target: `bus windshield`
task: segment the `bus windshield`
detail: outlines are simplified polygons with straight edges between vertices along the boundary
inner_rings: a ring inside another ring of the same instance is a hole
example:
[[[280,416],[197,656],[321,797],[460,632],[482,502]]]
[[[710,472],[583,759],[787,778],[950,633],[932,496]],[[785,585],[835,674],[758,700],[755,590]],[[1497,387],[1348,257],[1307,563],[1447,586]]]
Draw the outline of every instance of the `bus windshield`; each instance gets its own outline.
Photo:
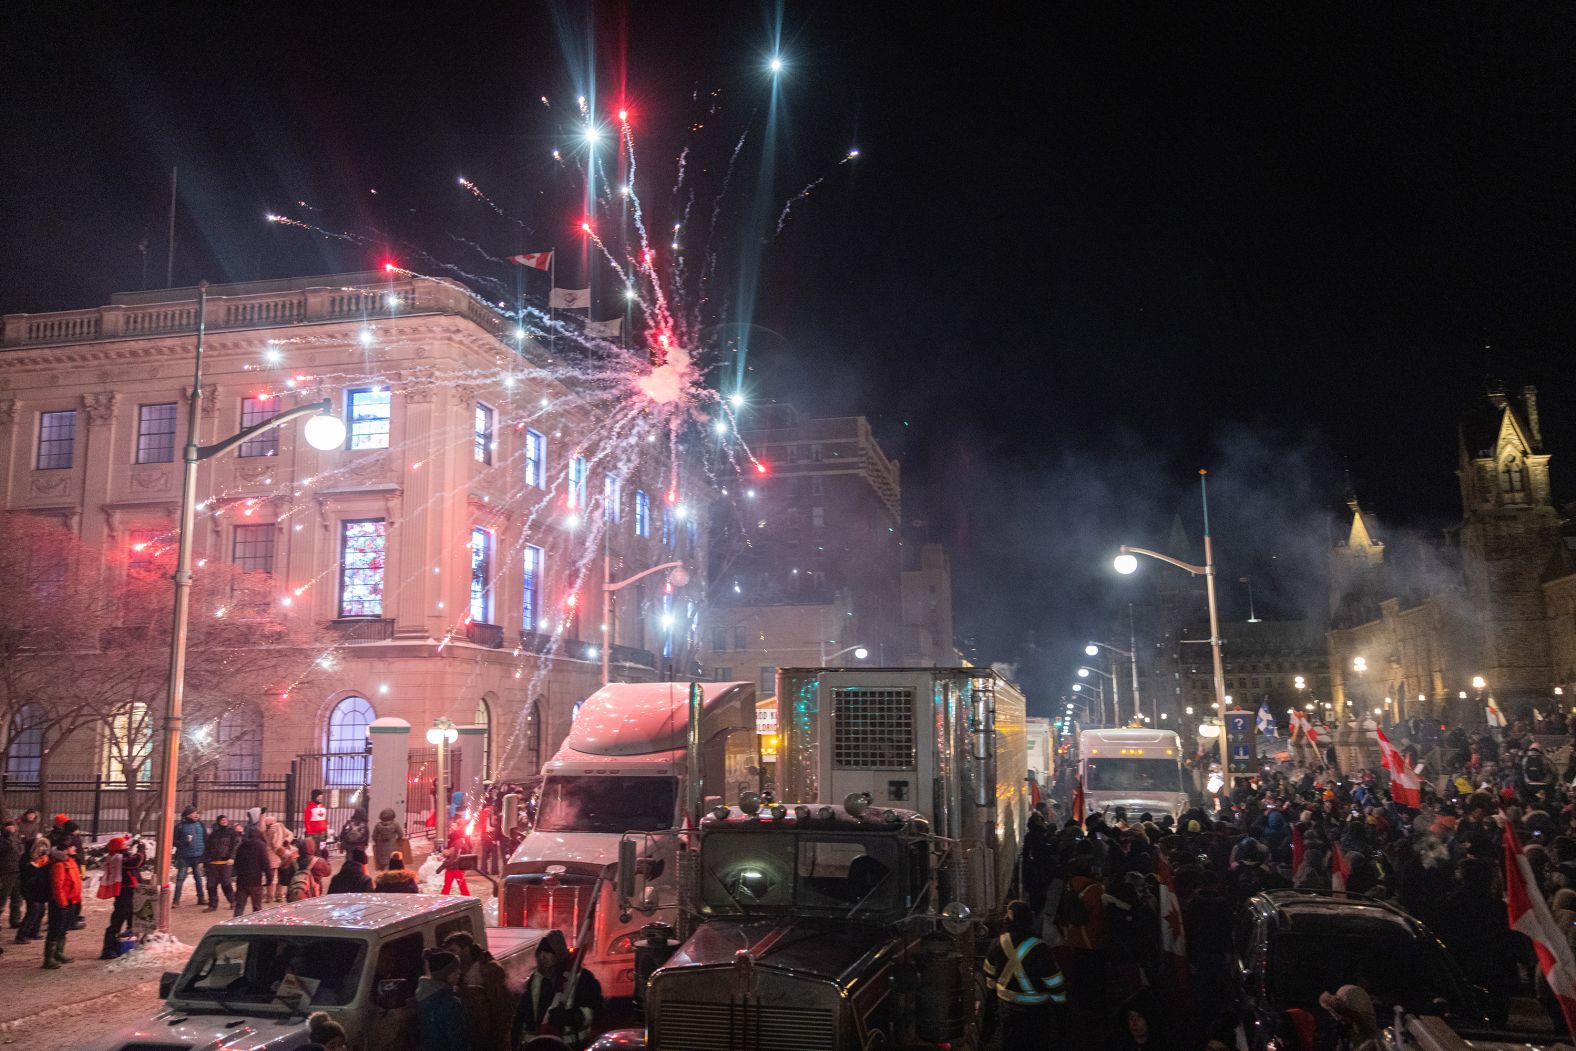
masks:
[[[1091,758],[1085,761],[1085,787],[1087,791],[1176,793],[1182,791],[1179,764],[1174,758]]]

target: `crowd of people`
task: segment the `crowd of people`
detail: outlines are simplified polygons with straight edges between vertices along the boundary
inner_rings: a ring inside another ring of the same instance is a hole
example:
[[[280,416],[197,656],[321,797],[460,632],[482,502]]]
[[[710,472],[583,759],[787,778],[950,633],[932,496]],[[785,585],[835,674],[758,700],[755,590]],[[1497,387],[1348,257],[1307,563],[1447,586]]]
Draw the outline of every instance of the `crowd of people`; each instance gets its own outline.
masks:
[[[984,966],[997,997],[989,1024],[1003,1031],[1003,1047],[1097,1046],[1155,1051],[1237,1048],[1241,1008],[1233,940],[1234,923],[1252,896],[1275,888],[1334,890],[1386,900],[1425,923],[1440,939],[1468,982],[1487,991],[1487,1022],[1505,1028],[1515,996],[1539,999],[1555,1034],[1568,1033],[1557,1004],[1542,983],[1530,940],[1509,927],[1506,900],[1504,842],[1513,835],[1567,940],[1576,942],[1576,748],[1562,772],[1535,738],[1567,727],[1528,713],[1507,728],[1478,730],[1403,723],[1391,730],[1410,768],[1424,772],[1417,806],[1398,805],[1379,769],[1339,771],[1321,753],[1270,763],[1257,776],[1239,779],[1179,818],[1115,810],[1083,820],[1058,820],[1058,805],[1046,800],[1031,817],[1021,856],[1021,900],[1008,909],[1006,929]],[[1378,1021],[1369,991],[1351,983],[1327,989],[1316,1003],[1282,1013],[1280,1045],[1300,1051],[1378,1048]]]

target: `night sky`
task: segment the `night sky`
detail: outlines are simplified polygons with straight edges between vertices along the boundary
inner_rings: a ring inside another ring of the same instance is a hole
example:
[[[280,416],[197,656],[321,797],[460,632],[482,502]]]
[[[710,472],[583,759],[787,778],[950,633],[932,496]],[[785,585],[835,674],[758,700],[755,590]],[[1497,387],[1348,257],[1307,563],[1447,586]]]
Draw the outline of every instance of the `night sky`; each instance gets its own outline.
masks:
[[[754,396],[794,401],[811,414],[864,413],[903,463],[906,511],[952,552],[959,632],[977,635],[983,660],[1027,660],[1024,683],[1046,704],[1087,637],[1146,585],[1107,572],[1117,543],[1163,543],[1176,512],[1198,536],[1196,469],[1211,468],[1213,524],[1223,579],[1253,573],[1262,616],[1312,609],[1345,470],[1394,535],[1431,536],[1455,514],[1455,417],[1491,381],[1538,385],[1559,500],[1576,498],[1576,385],[1567,361],[1576,321],[1576,9],[1568,5],[968,5],[652,3],[628,5],[34,5],[9,11],[0,69],[5,194],[0,194],[0,311],[71,309],[141,286],[144,238],[150,286],[163,284],[169,167],[181,166],[176,284],[372,269],[385,258],[434,274],[431,258],[513,281],[455,238],[473,239],[495,254],[573,245],[581,209],[573,97],[587,93],[601,112],[629,105],[653,225],[672,225],[675,158],[686,145],[696,213],[710,213],[740,131],[749,128],[712,234],[692,220],[685,248],[714,251],[720,284],[713,320],[746,344]],[[364,248],[265,223],[267,211],[374,237]],[[520,224],[499,218],[455,184],[472,178]],[[1225,616],[1246,613],[1240,585],[1226,585]],[[784,202],[824,175],[774,234]],[[775,108],[765,61],[783,55]]]

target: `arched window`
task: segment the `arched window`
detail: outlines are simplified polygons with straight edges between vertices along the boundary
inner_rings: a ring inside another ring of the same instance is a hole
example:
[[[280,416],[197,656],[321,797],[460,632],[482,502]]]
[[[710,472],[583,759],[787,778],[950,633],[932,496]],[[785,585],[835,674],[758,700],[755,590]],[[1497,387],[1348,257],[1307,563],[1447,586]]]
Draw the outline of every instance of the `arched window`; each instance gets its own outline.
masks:
[[[1513,455],[1509,455],[1502,463],[1500,473],[1500,485],[1502,492],[1512,499],[1518,499],[1525,489],[1525,471],[1519,459]]]
[[[256,783],[261,777],[262,720],[260,711],[253,707],[245,706],[224,712],[218,720],[217,731],[220,754],[215,773],[218,781],[232,783]]]
[[[373,707],[365,697],[351,695],[339,700],[329,715],[325,745],[325,750],[328,754],[325,765],[325,787],[364,787],[368,782],[370,759],[366,751],[368,726],[376,717]]]
[[[134,779],[138,784],[150,782],[153,774],[154,726],[148,705],[142,702],[135,702],[119,708],[105,725],[100,768],[101,775],[105,780],[122,783]]]
[[[40,778],[44,746],[44,729],[45,717],[43,709],[37,704],[29,703],[21,708],[16,714],[9,729],[5,768],[6,780],[13,782],[37,783]]]
[[[481,781],[491,780],[493,765],[491,707],[487,697],[479,697],[473,719],[473,724],[484,728],[486,732],[482,736],[482,753],[479,774]]]
[[[525,735],[525,759],[528,777],[537,777],[540,773],[542,762],[542,722],[545,705],[544,698],[539,697],[531,703],[527,713]]]

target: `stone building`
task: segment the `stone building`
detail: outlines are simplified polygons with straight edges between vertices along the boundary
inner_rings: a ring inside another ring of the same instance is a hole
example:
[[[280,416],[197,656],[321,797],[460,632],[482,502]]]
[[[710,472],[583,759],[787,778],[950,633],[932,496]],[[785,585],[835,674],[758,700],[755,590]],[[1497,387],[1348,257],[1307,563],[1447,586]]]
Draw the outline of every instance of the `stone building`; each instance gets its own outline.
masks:
[[[568,730],[576,705],[600,684],[600,585],[673,560],[693,568],[687,589],[657,576],[617,593],[611,624],[613,678],[647,680],[693,663],[693,620],[705,583],[702,472],[668,462],[668,442],[639,440],[638,423],[616,434],[574,372],[457,284],[376,272],[214,286],[207,294],[199,443],[213,443],[292,405],[328,398],[349,425],[345,447],[318,453],[289,424],[200,465],[196,558],[228,560],[275,577],[279,605],[331,628],[338,642],[324,657],[313,688],[257,702],[240,698],[218,731],[233,743],[235,777],[278,777],[297,756],[360,751],[373,718],[403,717],[419,736],[441,716],[473,729],[462,738],[464,779],[533,776]],[[195,288],[115,295],[109,305],[57,313],[6,316],[0,344],[0,502],[5,510],[51,517],[106,554],[174,545],[197,321]],[[1,727],[11,781],[27,772],[28,726]],[[92,777],[101,765],[101,746],[83,739],[61,773]],[[309,780],[350,784],[365,773],[351,760],[302,773]]]
[[[1351,497],[1352,524],[1347,540],[1331,552],[1331,625],[1329,647],[1335,704],[1344,712],[1389,706],[1399,719],[1413,714],[1482,723],[1484,700],[1493,696],[1502,709],[1528,702],[1546,703],[1569,670],[1556,672],[1555,653],[1570,660],[1569,615],[1560,616],[1572,593],[1561,517],[1549,486],[1549,454],[1543,445],[1536,391],[1528,386],[1517,396],[1490,389],[1483,404],[1462,418],[1458,433],[1458,477],[1463,517],[1440,544],[1416,543],[1403,559],[1393,556],[1376,534],[1374,522]]]

